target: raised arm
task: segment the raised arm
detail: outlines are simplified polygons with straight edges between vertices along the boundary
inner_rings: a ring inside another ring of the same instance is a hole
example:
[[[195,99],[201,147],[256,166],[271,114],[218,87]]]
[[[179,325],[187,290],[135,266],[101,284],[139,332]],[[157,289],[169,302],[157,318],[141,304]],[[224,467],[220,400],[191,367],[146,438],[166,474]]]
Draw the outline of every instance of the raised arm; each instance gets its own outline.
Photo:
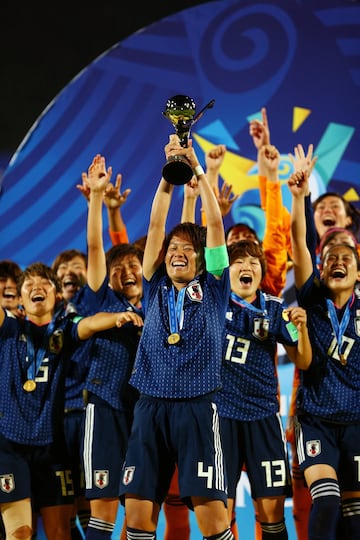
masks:
[[[267,177],[266,184],[265,225],[265,232],[263,242],[263,248],[266,256],[267,266],[267,271],[264,279],[262,283],[262,287],[265,291],[275,295],[280,296],[286,284],[288,252],[288,241],[290,234],[290,230],[286,231],[283,226],[283,218],[281,210],[283,205],[281,189],[278,174],[280,159],[280,155],[278,149],[272,145],[264,145],[259,149],[258,156],[258,161]]]
[[[305,207],[306,229],[306,237],[307,245],[311,255],[314,267],[317,262],[317,234],[315,225],[314,216],[311,200],[309,181],[307,184],[308,188],[307,192],[305,194]],[[308,170],[309,178],[317,160],[317,156],[313,156],[313,145],[309,144],[306,154],[302,145],[298,144],[294,149],[294,154],[289,154],[289,157],[293,165],[295,172],[304,170]]]
[[[89,187],[90,191],[88,210],[87,233],[88,257],[88,263],[87,278],[89,287],[96,292],[99,289],[105,278],[107,270],[106,267],[106,260],[103,242],[103,231],[102,208],[105,189],[110,180],[112,172],[112,167],[106,168],[105,158],[98,154],[94,158],[88,170],[86,183]]]
[[[254,145],[258,152],[259,152],[262,147],[270,144],[270,131],[268,121],[266,108],[264,106],[261,110],[262,120],[255,119],[250,121],[249,126],[249,133],[252,138]],[[266,171],[262,169],[261,164],[258,163],[259,171],[259,176],[266,176]]]
[[[184,195],[182,212],[181,219],[181,223],[189,222],[194,224],[196,221],[196,206],[200,193],[198,183],[196,177],[193,177],[188,183],[184,185]]]
[[[152,276],[163,261],[164,251],[164,244],[166,233],[166,223],[174,188],[174,185],[170,184],[162,177],[159,184],[152,202],[151,210],[142,266],[145,279],[150,280]],[[169,141],[165,147],[165,154],[167,159],[171,155],[182,153],[182,149],[177,135],[169,135]]]
[[[220,169],[223,163],[226,153],[226,146],[222,144],[214,147],[207,152],[205,156],[206,169],[206,173],[208,181],[210,185],[213,189],[216,195],[219,195],[219,177]]]
[[[121,208],[126,203],[128,196],[131,192],[130,187],[121,192],[122,175],[117,173],[115,184],[109,182],[105,189],[104,196],[104,203],[107,209],[108,222],[109,228],[109,234],[112,244],[115,245],[121,243],[128,243],[129,241],[127,229],[122,216]]]
[[[305,283],[310,276],[313,270],[313,265],[311,255],[306,242],[306,230],[305,207],[305,196],[308,190],[308,183],[309,175],[307,170],[295,172],[288,178],[288,185],[292,195],[291,222],[291,234],[292,254],[295,282],[296,287],[299,288]]]

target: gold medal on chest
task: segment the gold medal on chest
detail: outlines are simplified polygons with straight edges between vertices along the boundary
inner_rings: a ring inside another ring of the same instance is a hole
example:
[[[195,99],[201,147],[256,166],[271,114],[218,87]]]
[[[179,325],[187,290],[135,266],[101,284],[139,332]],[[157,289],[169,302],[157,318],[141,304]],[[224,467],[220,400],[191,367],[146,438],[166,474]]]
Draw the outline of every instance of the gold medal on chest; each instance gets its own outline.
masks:
[[[179,343],[180,339],[181,339],[179,334],[177,333],[171,333],[168,337],[168,342],[171,346],[172,345]]]
[[[36,388],[36,383],[34,380],[30,379],[28,379],[23,385],[23,389],[27,392],[33,392]]]

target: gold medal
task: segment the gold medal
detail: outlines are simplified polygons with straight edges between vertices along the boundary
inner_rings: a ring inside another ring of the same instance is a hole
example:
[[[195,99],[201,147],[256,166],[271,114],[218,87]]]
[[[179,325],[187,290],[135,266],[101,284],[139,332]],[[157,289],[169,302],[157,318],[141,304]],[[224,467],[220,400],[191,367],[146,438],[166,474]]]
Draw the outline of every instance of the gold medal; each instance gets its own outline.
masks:
[[[345,355],[342,354],[338,355],[340,356],[340,361],[342,366],[346,366],[347,362],[346,357],[345,359]]]
[[[23,389],[27,392],[33,392],[36,388],[36,383],[34,380],[30,379],[28,379],[23,385]]]
[[[287,310],[283,310],[282,313],[282,317],[284,320],[284,321],[288,322],[289,320],[289,315]]]
[[[180,335],[177,333],[173,333],[168,336],[168,343],[171,345],[177,344],[180,340]]]

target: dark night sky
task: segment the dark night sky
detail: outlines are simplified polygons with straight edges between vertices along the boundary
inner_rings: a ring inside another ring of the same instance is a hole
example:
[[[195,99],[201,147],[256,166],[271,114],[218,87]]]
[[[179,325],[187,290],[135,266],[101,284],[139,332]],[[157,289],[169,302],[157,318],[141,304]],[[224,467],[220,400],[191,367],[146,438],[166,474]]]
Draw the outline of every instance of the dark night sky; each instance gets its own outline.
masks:
[[[182,0],[156,0],[142,5],[138,2],[119,0],[101,0],[97,4],[66,0],[62,2],[25,1],[3,0],[1,6],[0,57],[1,76],[0,91],[0,154],[11,155],[17,148],[34,122],[55,96],[87,65],[110,47],[140,29],[171,14],[178,12],[206,1]]]

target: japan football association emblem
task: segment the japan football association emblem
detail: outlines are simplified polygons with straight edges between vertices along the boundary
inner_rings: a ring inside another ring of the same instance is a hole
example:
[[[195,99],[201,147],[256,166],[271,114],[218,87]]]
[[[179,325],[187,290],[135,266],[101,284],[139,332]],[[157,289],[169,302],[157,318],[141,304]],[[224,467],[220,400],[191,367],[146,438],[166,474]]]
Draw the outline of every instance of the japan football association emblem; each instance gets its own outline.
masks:
[[[187,294],[190,299],[191,300],[195,302],[201,302],[203,299],[203,292],[201,286],[199,282],[195,280],[188,285],[186,290]]]
[[[56,329],[50,337],[49,340],[49,351],[52,353],[57,354],[62,350],[63,346],[63,331],[60,329]]]
[[[269,319],[265,318],[255,318],[254,321],[253,334],[256,338],[260,340],[264,340],[267,339],[268,335],[269,327]]]
[[[314,457],[318,456],[321,452],[321,444],[320,440],[311,440],[306,442],[306,454],[310,457]]]
[[[124,471],[123,478],[123,484],[126,485],[130,484],[132,480],[134,475],[135,467],[133,466],[129,467],[126,467]]]
[[[0,475],[0,481],[1,491],[5,493],[9,493],[13,491],[15,488],[15,483],[13,474],[3,474],[5,475]]]
[[[94,475],[95,483],[96,487],[102,489],[108,486],[109,482],[109,471],[107,470],[95,470]]]

